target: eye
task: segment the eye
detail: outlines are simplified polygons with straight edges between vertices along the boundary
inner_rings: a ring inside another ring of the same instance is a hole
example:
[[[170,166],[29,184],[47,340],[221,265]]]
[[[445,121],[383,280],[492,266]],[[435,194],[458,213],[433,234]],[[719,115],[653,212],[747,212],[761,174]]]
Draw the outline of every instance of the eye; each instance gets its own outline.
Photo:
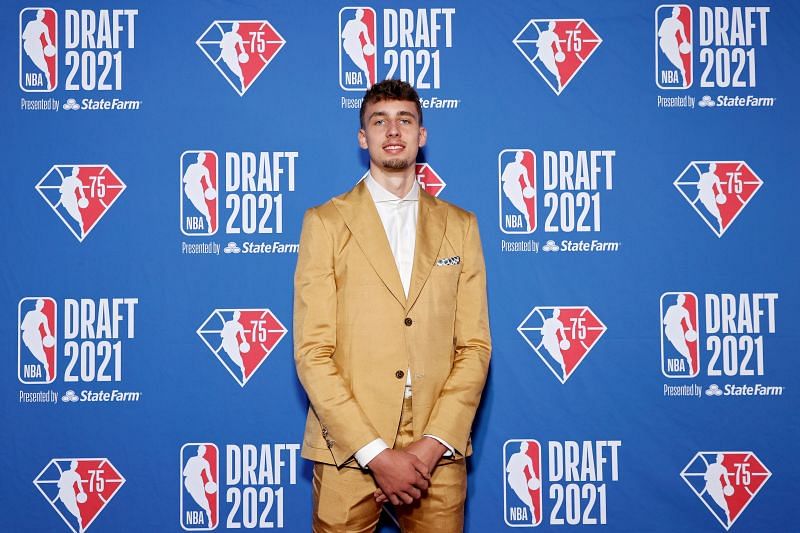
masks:
[[[378,119],[373,123],[376,125],[383,125],[385,121],[384,119]]]

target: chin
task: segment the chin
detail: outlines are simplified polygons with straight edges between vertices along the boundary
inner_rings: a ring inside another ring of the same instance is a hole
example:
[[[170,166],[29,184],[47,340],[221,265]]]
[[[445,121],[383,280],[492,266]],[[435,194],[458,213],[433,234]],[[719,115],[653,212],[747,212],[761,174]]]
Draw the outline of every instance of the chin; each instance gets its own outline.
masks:
[[[409,167],[414,164],[411,160],[395,159],[391,159],[389,160],[384,160],[381,165],[384,169],[399,170],[405,169]]]

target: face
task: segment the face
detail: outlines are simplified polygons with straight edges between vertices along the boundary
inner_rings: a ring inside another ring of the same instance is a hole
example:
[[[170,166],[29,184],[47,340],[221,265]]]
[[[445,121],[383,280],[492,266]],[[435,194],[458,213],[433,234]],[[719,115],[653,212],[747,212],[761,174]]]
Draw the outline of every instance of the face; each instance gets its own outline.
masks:
[[[418,151],[426,142],[426,129],[420,125],[419,116],[414,102],[394,100],[385,100],[367,104],[364,117],[364,127],[359,130],[358,138],[360,147],[369,151],[371,165],[386,171],[404,170],[415,165]]]

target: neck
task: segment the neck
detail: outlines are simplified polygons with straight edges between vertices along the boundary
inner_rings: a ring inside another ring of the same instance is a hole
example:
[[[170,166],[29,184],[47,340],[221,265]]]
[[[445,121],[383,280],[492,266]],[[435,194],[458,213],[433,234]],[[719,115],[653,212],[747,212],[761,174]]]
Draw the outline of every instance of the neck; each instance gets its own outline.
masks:
[[[405,169],[389,170],[379,168],[371,164],[370,167],[370,173],[377,183],[390,192],[399,198],[404,198],[410,191],[416,178],[415,171],[415,164]]]

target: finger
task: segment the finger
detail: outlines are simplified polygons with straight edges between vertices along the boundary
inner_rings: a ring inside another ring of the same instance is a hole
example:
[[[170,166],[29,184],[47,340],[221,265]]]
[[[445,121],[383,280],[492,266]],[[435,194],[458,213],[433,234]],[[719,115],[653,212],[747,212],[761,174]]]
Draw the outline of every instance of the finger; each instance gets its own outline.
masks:
[[[392,494],[390,495],[389,496],[389,500],[390,500],[392,504],[396,506],[401,504],[401,501],[396,494]]]
[[[420,460],[414,456],[412,462],[412,464],[417,471],[426,479],[430,479],[430,474],[428,469],[426,465]]]
[[[427,480],[420,478],[418,480],[413,483],[412,482],[412,486],[419,490],[426,490],[429,488],[430,484]]]
[[[405,492],[399,492],[398,494],[403,503],[408,504],[409,504],[413,503],[414,499],[412,496]]]
[[[417,500],[421,498],[422,494],[420,490],[415,487],[411,486],[407,491],[408,494],[415,500]]]

